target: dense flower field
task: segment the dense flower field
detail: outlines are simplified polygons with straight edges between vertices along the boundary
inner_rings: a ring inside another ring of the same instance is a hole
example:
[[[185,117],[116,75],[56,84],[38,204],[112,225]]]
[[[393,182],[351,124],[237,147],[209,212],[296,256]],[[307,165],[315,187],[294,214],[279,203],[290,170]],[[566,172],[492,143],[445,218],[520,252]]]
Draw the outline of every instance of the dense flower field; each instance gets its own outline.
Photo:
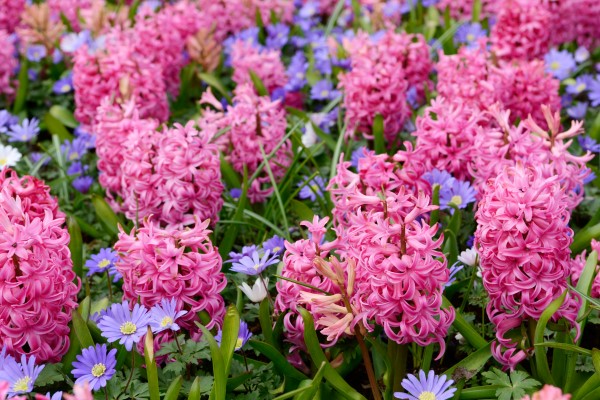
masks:
[[[283,399],[414,400],[480,399],[525,400],[600,400],[600,241],[600,4],[599,0],[151,0],[0,0],[0,398],[51,400],[133,399],[168,400]]]

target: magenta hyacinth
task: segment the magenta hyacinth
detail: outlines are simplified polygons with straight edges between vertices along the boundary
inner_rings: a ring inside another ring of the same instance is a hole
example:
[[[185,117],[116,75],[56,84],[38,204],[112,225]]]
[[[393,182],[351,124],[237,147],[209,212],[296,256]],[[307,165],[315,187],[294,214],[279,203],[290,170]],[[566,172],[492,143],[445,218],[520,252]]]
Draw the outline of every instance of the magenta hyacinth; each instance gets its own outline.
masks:
[[[18,61],[15,55],[15,47],[13,41],[7,32],[0,28],[0,96],[5,95],[11,97],[14,95],[15,87],[15,71],[18,65]],[[0,15],[2,15],[2,11],[0,11]]]
[[[269,166],[276,182],[284,176],[291,161],[291,144],[290,139],[283,141],[286,133],[286,120],[285,111],[279,101],[272,101],[268,96],[258,96],[251,85],[244,84],[236,88],[233,106],[229,106],[226,111],[209,90],[203,95],[202,103],[209,104],[216,108],[216,112],[205,108],[202,117],[198,124],[203,129],[231,128],[217,139],[216,142],[226,159],[239,174],[243,176],[245,167],[250,177],[256,171],[264,159],[262,152],[267,156],[274,153],[269,160]],[[269,175],[264,168],[251,184],[248,190],[248,197],[251,202],[263,202],[272,194],[273,189]]]
[[[187,330],[197,339],[200,335],[200,331],[194,323],[199,321],[198,312],[206,312],[212,320],[206,325],[209,329],[220,324],[225,313],[224,302],[220,294],[227,282],[225,276],[221,271],[222,259],[208,237],[211,231],[207,229],[209,221],[199,222],[192,226],[183,230],[167,229],[159,229],[150,219],[145,219],[138,230],[133,230],[128,234],[121,230],[119,238],[114,247],[120,254],[120,260],[116,263],[117,269],[123,276],[123,284],[124,298],[139,302],[150,309],[164,299],[176,299],[176,310],[189,311],[178,319],[178,326]]]
[[[429,75],[432,65],[429,56],[429,49],[422,35],[398,34],[388,30],[380,39],[375,42],[365,34],[361,34],[347,45],[352,64],[351,71],[340,75],[340,86],[344,91],[343,105],[346,110],[346,118],[349,124],[348,135],[358,133],[372,140],[372,127],[375,116],[380,113],[384,120],[385,137],[389,141],[394,141],[411,112],[406,97],[407,91],[413,86],[419,96],[423,96],[425,88],[430,89]]]
[[[567,224],[570,218],[568,199],[557,176],[545,177],[542,169],[538,166],[518,164],[505,167],[497,177],[488,181],[484,188],[483,197],[479,203],[476,218],[478,225],[475,235],[475,242],[478,249],[484,285],[490,296],[487,311],[489,318],[496,326],[497,343],[493,347],[493,355],[498,361],[512,369],[527,356],[528,350],[517,347],[518,343],[508,335],[509,331],[520,326],[527,319],[537,320],[552,301],[563,294],[567,289],[567,279],[570,273],[570,245],[574,234]],[[567,291],[565,301],[555,315],[554,319],[564,318],[577,328],[576,318],[580,302],[578,297]]]
[[[194,128],[194,122],[190,121],[184,126],[176,123],[172,128],[163,127],[162,132],[153,129],[135,130],[130,134],[122,148],[124,155],[121,169],[122,173],[120,195],[123,200],[121,207],[128,218],[134,221],[154,215],[153,221],[167,227],[180,227],[192,224],[197,220],[210,219],[213,223],[217,221],[219,212],[223,203],[219,153],[216,145],[209,142],[214,135],[214,131],[199,131]]]
[[[79,287],[72,281],[76,279],[68,246],[69,234],[64,225],[66,216],[58,209],[57,201],[50,195],[48,186],[36,178],[28,176],[19,178],[13,170],[4,169],[0,175],[0,291],[4,295],[0,297],[0,346],[5,345],[11,355],[24,354],[35,356],[38,361],[58,362],[69,348],[69,325],[72,310],[77,306],[76,298]]]
[[[141,118],[147,118],[151,117],[163,121],[167,119],[169,112],[165,84],[162,75],[162,67],[136,50],[135,45],[137,38],[135,32],[127,30],[120,31],[115,29],[104,39],[104,48],[92,50],[86,44],[77,50],[74,57],[73,78],[73,85],[75,89],[76,117],[82,124],[89,126],[93,124],[97,110],[105,96],[112,97],[121,102],[134,98]]]
[[[285,68],[281,60],[281,54],[279,50],[260,49],[254,45],[249,41],[237,40],[232,46],[231,60],[233,69],[233,80],[237,85],[248,84],[252,85],[250,71],[254,72],[260,79],[269,93],[273,93],[274,89],[283,88],[287,83],[287,77]]]
[[[21,14],[25,8],[25,0],[0,0],[0,31],[4,30],[9,33],[13,33],[15,29],[19,24],[21,20]]]

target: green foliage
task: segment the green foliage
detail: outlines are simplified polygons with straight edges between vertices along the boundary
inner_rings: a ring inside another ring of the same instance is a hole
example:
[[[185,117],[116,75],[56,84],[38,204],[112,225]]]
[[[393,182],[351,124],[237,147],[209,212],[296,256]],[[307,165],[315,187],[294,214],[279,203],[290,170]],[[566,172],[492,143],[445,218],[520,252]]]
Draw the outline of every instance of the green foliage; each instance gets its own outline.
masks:
[[[520,400],[527,394],[533,392],[533,390],[541,386],[541,383],[532,378],[525,372],[516,370],[510,372],[510,376],[500,370],[494,368],[490,371],[482,372],[482,374],[490,385],[498,385],[499,387],[495,393],[498,399],[499,400]]]

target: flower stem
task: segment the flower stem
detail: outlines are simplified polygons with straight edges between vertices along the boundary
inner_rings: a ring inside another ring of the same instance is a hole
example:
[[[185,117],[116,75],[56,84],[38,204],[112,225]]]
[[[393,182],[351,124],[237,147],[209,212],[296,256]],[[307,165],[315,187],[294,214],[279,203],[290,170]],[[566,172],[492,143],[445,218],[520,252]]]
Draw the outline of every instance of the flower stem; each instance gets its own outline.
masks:
[[[174,336],[175,341],[179,352],[180,352],[181,355],[183,355],[183,351],[178,340],[177,333],[175,333]]]
[[[369,351],[364,341],[362,334],[358,325],[354,329],[355,333],[363,358],[371,389],[373,396],[374,400],[380,400],[382,399],[380,390],[374,372],[373,364],[372,364],[370,356]]]
[[[392,367],[392,376],[391,380],[392,382],[393,392],[397,392],[402,391],[401,382],[404,377],[406,373],[406,368],[408,353],[408,349],[407,345],[403,344],[399,344],[392,340],[388,340],[388,356],[390,360]]]
[[[135,351],[136,350],[132,349],[132,356],[131,371],[129,377],[129,378],[123,391],[123,393],[127,392],[129,386],[131,382],[135,365]]]
[[[107,282],[108,288],[108,292],[109,302],[112,303],[112,284],[108,269],[106,271]]]

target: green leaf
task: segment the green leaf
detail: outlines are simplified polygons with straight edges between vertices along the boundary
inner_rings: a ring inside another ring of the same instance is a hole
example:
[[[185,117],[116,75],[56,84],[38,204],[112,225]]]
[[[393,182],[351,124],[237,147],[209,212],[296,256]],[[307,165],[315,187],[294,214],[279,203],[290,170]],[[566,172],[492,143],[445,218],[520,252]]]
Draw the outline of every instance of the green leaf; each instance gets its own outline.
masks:
[[[326,364],[324,361],[320,366],[311,383],[308,390],[304,391],[302,394],[297,397],[297,400],[311,400],[314,398],[318,391],[324,376]]]
[[[268,91],[260,78],[254,71],[250,70],[249,69],[249,73],[254,86],[257,92],[260,96],[267,96],[269,95]]]
[[[291,208],[294,213],[298,216],[300,220],[305,221],[312,221],[314,214],[314,212],[303,202],[293,199],[290,203]]]
[[[60,121],[63,125],[75,129],[79,124],[75,118],[72,112],[66,108],[60,105],[53,105],[49,110],[49,114],[53,116],[56,120]]]
[[[95,345],[94,343],[86,322],[85,321],[77,309],[72,310],[72,317],[73,329],[74,329],[79,342],[83,350],[84,349]]]
[[[491,342],[487,344],[487,345],[472,353],[445,371],[444,374],[458,382],[461,379],[469,380],[471,377],[476,375],[485,365],[491,357]]]
[[[164,400],[177,400],[179,395],[183,380],[183,376],[177,376],[174,381],[170,384],[164,397]]]
[[[288,378],[298,381],[308,379],[308,377],[296,369],[288,362],[286,357],[281,354],[276,348],[269,344],[264,342],[250,339],[248,342],[249,345],[273,362],[273,365],[276,371]]]
[[[461,314],[455,308],[455,318],[452,326],[459,331],[468,342],[474,347],[478,349],[488,346],[488,342],[475,330],[471,324],[467,322]],[[443,308],[453,307],[451,303],[447,298],[443,297]]]
[[[14,104],[13,105],[13,114],[19,114],[23,110],[28,92],[29,81],[28,70],[28,61],[24,56],[20,61],[20,68],[18,76],[18,86]]]
[[[210,398],[210,400],[226,400],[226,388],[228,371],[225,368],[225,363],[222,352],[210,331],[200,324],[196,322],[196,325],[202,330],[203,336],[208,342],[210,347],[213,367],[213,376],[214,380]],[[198,393],[197,397],[193,397],[193,399],[200,399],[200,386],[199,377],[197,377],[192,386],[193,389],[196,384]],[[191,391],[189,399],[191,399],[192,392]]]
[[[534,343],[544,343],[544,333],[548,322],[552,316],[560,307],[566,298],[567,290],[565,290],[562,295],[550,303],[548,307],[544,311],[540,317],[536,325]],[[535,352],[535,358],[537,370],[537,375],[546,383],[554,385],[554,379],[551,374],[548,363],[546,351],[542,349]]]
[[[335,150],[336,144],[335,140],[330,135],[326,133],[315,124],[311,120],[309,115],[305,111],[295,108],[287,106],[286,111],[290,114],[300,118],[306,123],[311,123],[316,134],[332,151]]]
[[[64,382],[65,378],[62,372],[63,365],[60,362],[55,364],[46,364],[45,366],[36,379],[35,384],[38,388],[47,386],[52,384],[56,382]]]
[[[263,148],[262,144],[259,144],[260,151],[264,161],[265,161],[265,168],[269,177],[274,194],[280,209],[281,214],[281,218],[280,220],[283,224],[286,234],[283,238],[291,239],[289,235],[289,224],[287,219],[287,215],[281,196],[277,183],[271,169],[270,164],[267,160],[267,157]]]
[[[43,118],[44,124],[46,128],[52,135],[57,136],[60,140],[60,142],[64,142],[66,140],[72,140],[73,138],[72,134],[69,132],[61,122],[49,113],[46,113]]]
[[[578,281],[576,288],[579,291],[589,295],[591,291],[592,284],[596,273],[596,267],[598,263],[598,252],[594,250],[589,255],[586,261],[586,263]],[[587,303],[586,298],[583,298],[581,306],[579,312],[578,319],[584,318],[583,317],[587,311]]]
[[[531,390],[535,389],[542,385],[536,380],[531,378],[526,372],[516,370],[510,372],[510,377],[506,374],[494,367],[491,371],[487,371],[482,373],[486,380],[490,385],[497,385],[500,387],[496,390],[495,394],[498,400],[520,400]]]
[[[233,224],[226,232],[219,246],[219,252],[222,258],[226,259],[234,244],[238,236],[239,225]],[[233,206],[236,210],[232,218],[233,221],[242,222],[247,201],[247,194],[249,186],[247,168],[244,168],[244,172],[242,188],[242,193],[238,201],[237,207]],[[227,203],[223,205],[227,207]]]
[[[431,211],[430,224],[430,226],[434,226],[439,221],[439,193],[441,186],[442,185],[437,184],[433,186],[432,201],[432,205],[438,206],[436,209]]]
[[[593,348],[591,352],[592,360],[595,371],[595,372],[599,377],[600,375],[600,350]]]
[[[253,376],[252,372],[248,372],[237,376],[229,378],[227,382],[227,391],[232,391],[234,390],[243,384]]]
[[[259,308],[259,321],[261,326],[261,330],[264,336],[267,343],[273,345],[273,328],[271,316],[270,303],[269,299],[267,297],[261,301]]]
[[[479,22],[482,9],[482,4],[481,0],[474,0],[472,10],[472,22]]]
[[[497,385],[489,385],[483,386],[471,387],[463,390],[460,394],[460,400],[470,400],[491,399],[496,397],[496,392],[500,387]]]
[[[536,343],[534,347],[548,347],[557,349],[561,349],[567,351],[576,353],[587,356],[591,356],[593,351],[574,345],[565,343],[555,342],[544,342],[542,343]]]
[[[222,333],[222,338],[220,347],[223,357],[226,375],[228,375],[230,370],[231,360],[236,347],[240,325],[240,317],[237,309],[234,305],[230,305],[227,309],[223,324]]]
[[[224,158],[222,153],[220,159],[221,170],[221,174],[225,182],[229,188],[241,188],[242,184],[241,185],[240,177],[230,164]]]
[[[67,216],[67,225],[70,238],[69,247],[71,253],[71,257],[73,262],[73,270],[77,276],[81,279],[83,279],[83,257],[82,238],[81,231],[77,222],[76,219],[71,216]]]
[[[191,387],[188,397],[188,400],[200,400],[202,392],[201,387],[201,377],[197,376],[194,380]],[[223,395],[222,399],[226,398]],[[211,398],[213,398],[212,395]]]
[[[72,370],[72,363],[76,360],[76,356],[81,352],[81,346],[74,329],[70,329],[69,338],[70,345],[67,353],[63,356],[62,361],[63,364],[62,371],[65,374],[70,374]]]
[[[345,0],[338,0],[328,21],[327,24],[325,31],[325,37],[328,37],[333,28],[334,27],[337,20],[341,14],[344,8]]]
[[[92,195],[92,203],[96,214],[100,222],[105,229],[105,232],[111,236],[115,237],[119,234],[118,225],[120,222],[118,218],[114,212],[103,198],[97,195]]]
[[[592,239],[596,239],[600,238],[600,222],[598,224],[582,229],[575,234],[571,248],[572,253],[579,253],[583,250],[590,245]]]
[[[367,400],[342,378],[328,362],[319,343],[314,326],[314,321],[311,314],[305,309],[298,306],[298,310],[303,318],[304,326],[304,340],[308,351],[313,362],[318,365],[324,362],[326,363],[325,370],[325,377],[329,384],[334,387],[343,398],[354,400]]]
[[[160,400],[160,395],[158,377],[158,372],[154,352],[153,335],[150,326],[148,326],[144,344],[144,357],[145,361],[148,384],[149,395],[151,400]]]
[[[382,154],[386,153],[385,139],[384,134],[384,120],[382,114],[377,114],[374,119],[373,126],[372,131],[373,129],[373,133],[375,144],[375,150],[376,154]]]
[[[452,265],[456,262],[458,255],[458,246],[456,236],[452,230],[447,229],[444,231],[445,239],[443,248],[443,252],[447,255],[448,265]],[[458,215],[458,212],[454,213]]]
[[[215,89],[231,103],[232,99],[222,83],[213,73],[205,73],[199,72],[198,77],[204,82],[210,86]]]

